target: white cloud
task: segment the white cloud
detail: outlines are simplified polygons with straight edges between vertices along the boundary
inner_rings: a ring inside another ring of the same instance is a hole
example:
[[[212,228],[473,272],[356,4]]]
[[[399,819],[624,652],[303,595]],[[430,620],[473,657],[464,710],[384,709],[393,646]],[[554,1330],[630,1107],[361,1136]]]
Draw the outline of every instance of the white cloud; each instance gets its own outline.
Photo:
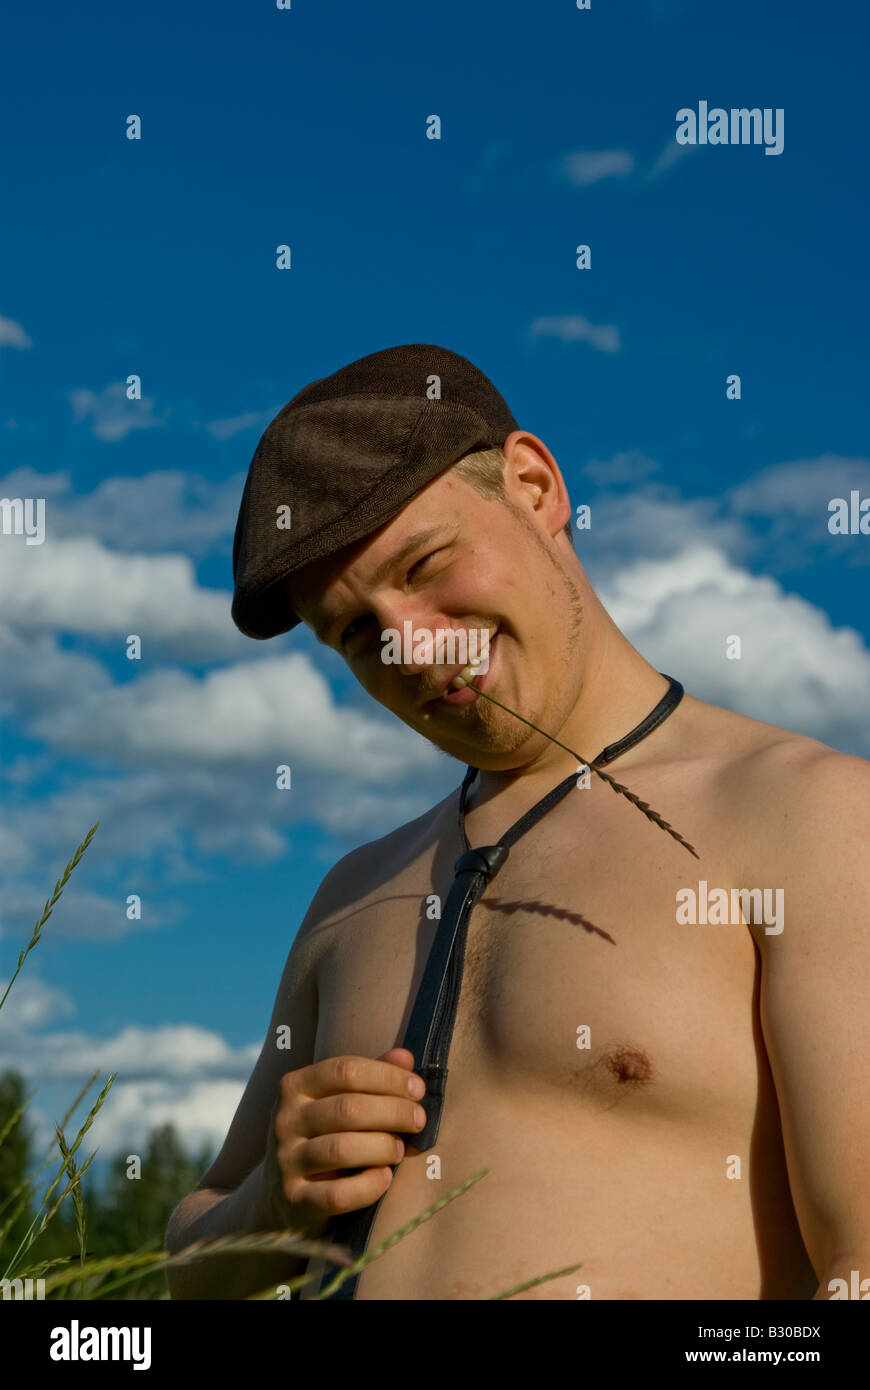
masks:
[[[158,1079],[165,1080],[245,1079],[251,1072],[260,1050],[261,1041],[233,1049],[220,1034],[195,1024],[166,1024],[155,1027],[129,1025],[112,1037],[99,1038],[84,1032],[44,1032],[27,1036],[26,1059],[14,1060],[12,1053],[0,1054],[0,1066],[15,1066],[32,1074],[43,1074],[55,1080],[85,1078],[94,1072],[117,1072],[123,1081]],[[47,1004],[32,980],[30,993],[24,992],[25,1003],[19,1010],[19,1027],[23,1027],[28,1009],[37,1024],[42,1021],[40,1010],[43,1006],[58,1013],[58,992],[46,986],[41,987],[48,997]],[[17,981],[0,1016],[13,1005],[20,980]]]
[[[562,158],[558,164],[559,171],[564,178],[575,185],[584,186],[598,182],[609,177],[624,177],[632,172],[634,160],[630,152],[623,149],[618,150],[584,151],[572,152]]]
[[[125,1082],[118,1077],[86,1138],[89,1153],[98,1145],[103,1159],[122,1150],[126,1153],[143,1153],[148,1130],[172,1123],[188,1152],[194,1152],[206,1143],[216,1152],[222,1144],[244,1090],[243,1081],[218,1080],[169,1083],[161,1081]]]
[[[234,1048],[216,1031],[188,1022],[147,1027],[131,1024],[110,1037],[100,1038],[83,1031],[37,1031],[75,1012],[75,1006],[66,993],[35,976],[17,980],[0,1015],[0,1071],[12,1067],[38,1092],[27,1114],[39,1149],[54,1139],[54,1127],[91,1074],[99,1077],[69,1124],[75,1133],[111,1073],[118,1074],[86,1138],[86,1153],[98,1148],[102,1161],[119,1150],[140,1152],[150,1129],[172,1122],[189,1151],[207,1141],[215,1150],[223,1140],[260,1050],[262,1040]]]
[[[0,1046],[4,1046],[3,1039],[17,1041],[33,1030],[74,1015],[76,1011],[74,1002],[66,991],[49,984],[37,975],[22,973],[15,982],[0,1012]],[[9,978],[0,979],[0,999],[9,984]]]
[[[818,457],[784,462],[761,470],[730,490],[726,499],[738,515],[766,516],[773,519],[796,517],[820,523],[820,529],[827,535],[828,501],[835,496],[848,498],[851,489],[857,489],[865,496],[870,496],[870,460],[860,456],[850,458],[832,454],[825,454]]]
[[[33,861],[32,852],[26,838],[15,826],[0,824],[0,862],[3,866],[6,875],[20,872],[30,866]]]
[[[56,937],[84,941],[105,942],[119,940],[134,931],[161,928],[176,922],[181,914],[177,905],[161,903],[146,892],[139,919],[127,918],[127,895],[143,888],[134,871],[129,871],[127,883],[115,895],[103,894],[82,887],[78,876],[72,879],[49,920],[51,934]],[[41,895],[21,882],[8,881],[5,886],[0,914],[0,935],[23,941],[41,915],[47,889],[45,884]],[[75,837],[80,843],[89,827]],[[131,854],[129,844],[124,854]]]
[[[602,488],[636,485],[645,481],[660,469],[660,464],[637,450],[618,452],[606,460],[592,459],[580,470],[598,486]]]
[[[98,831],[53,917],[51,929],[67,939],[107,941],[176,922],[182,910],[171,899],[172,885],[210,877],[207,863],[269,863],[286,854],[295,825],[318,825],[337,839],[332,859],[362,839],[372,839],[421,814],[456,784],[458,765],[385,712],[339,705],[328,682],[303,652],[217,669],[202,677],[174,669],[150,671],[114,686],[103,667],[78,653],[61,651],[47,633],[28,643],[0,629],[0,659],[7,655],[16,680],[17,712],[27,737],[45,742],[42,758],[32,758],[10,779],[0,803],[0,838],[6,875],[0,909],[0,930],[7,938],[25,941],[45,899],[48,876],[57,877],[90,826],[99,821]],[[142,919],[127,919],[126,898],[132,892],[142,897]],[[291,790],[279,793],[275,784],[279,764],[291,766]],[[94,772],[107,763],[121,766],[120,775]],[[68,771],[61,753],[75,760]]]
[[[13,319],[0,315],[0,347],[8,346],[18,349],[28,349],[33,347],[33,343],[21,325]]]
[[[775,579],[753,575],[733,564],[721,551],[700,544],[665,559],[643,560],[615,571],[597,592],[617,625],[652,664],[680,680],[691,694],[776,726],[810,736],[848,752],[870,754],[870,730],[864,717],[870,674],[870,652],[857,631],[834,627],[824,612],[802,598],[784,592]],[[725,654],[727,636],[741,637],[742,659],[730,661]]]
[[[268,411],[249,411],[238,416],[219,419],[206,423],[205,428],[215,439],[222,441],[232,437],[241,432],[252,429],[264,430],[282,407],[277,406]]]
[[[103,479],[90,493],[74,493],[69,471],[43,474],[24,466],[0,478],[0,497],[46,498],[46,528],[49,539],[94,537],[117,551],[164,552],[175,550],[197,558],[217,549],[229,549],[245,479],[244,473],[239,472],[221,482],[181,470],[158,470],[139,476],[115,476]]]
[[[583,341],[588,342],[599,351],[614,353],[620,351],[620,336],[618,326],[611,324],[594,324],[584,317],[577,315],[537,317],[531,325],[530,332],[533,337],[549,336],[557,338],[564,342]]]
[[[676,124],[675,130],[643,178],[646,183],[661,176],[693,154],[697,154],[702,147],[698,145],[679,145],[675,138]],[[674,117],[676,123],[676,111]]]
[[[431,746],[403,725],[336,705],[329,683],[304,653],[296,652],[213,670],[201,678],[178,670],[161,670],[94,693],[93,697],[32,725],[31,732],[75,753],[106,754],[132,761],[198,764],[213,768],[241,761],[260,764],[272,773],[276,761],[383,785],[398,777],[433,767],[437,757]]]
[[[348,796],[325,796],[318,802],[318,819],[320,824],[337,835],[364,836],[364,840],[370,840],[421,815],[459,783],[464,769],[453,763],[454,770],[440,789],[435,789],[431,781],[421,783],[417,778],[405,778],[404,786],[398,777],[385,794],[357,788]]]
[[[83,653],[62,648],[52,633],[19,631],[0,622],[0,716],[33,717],[62,705],[75,705],[91,693],[110,684],[109,674],[101,662]],[[14,590],[9,587],[10,571],[4,567],[5,547],[0,547],[0,589],[4,589],[4,609],[14,608]]]
[[[133,431],[161,426],[165,422],[154,414],[154,398],[144,396],[138,400],[129,400],[126,395],[127,387],[124,382],[110,383],[98,393],[86,388],[71,390],[68,395],[77,423],[90,418],[91,424],[91,433],[102,442],[117,442]]]
[[[42,473],[28,466],[22,466],[0,477],[0,496],[15,497],[58,497],[71,491],[71,480],[68,471],[58,471],[51,473]]]
[[[831,516],[828,505],[835,497],[850,501],[850,493],[856,489],[862,498],[870,497],[870,459],[825,454],[815,458],[784,462],[762,470],[731,489],[723,500],[736,516],[753,518],[767,567],[775,570],[804,568],[823,557],[840,559],[847,565],[870,565],[870,549],[865,536],[831,535],[827,527]]]
[[[661,558],[678,554],[690,547],[706,543],[724,551],[734,559],[744,559],[752,553],[752,541],[743,522],[722,512],[719,499],[699,497],[685,500],[676,488],[659,483],[633,487],[625,493],[603,492],[591,498],[591,530],[575,532],[575,541],[581,561],[596,586],[616,571],[643,558]],[[588,497],[577,496],[575,500],[590,501]]]
[[[247,641],[230,620],[231,594],[198,586],[192,561],[184,554],[151,556],[113,552],[89,536],[76,539],[47,539],[43,545],[27,546],[23,537],[7,537],[0,549],[0,589],[4,594],[4,621],[29,630],[57,630],[113,640],[122,651],[127,635],[136,634],[142,638],[145,660],[155,644],[190,661],[228,657],[248,649]]]

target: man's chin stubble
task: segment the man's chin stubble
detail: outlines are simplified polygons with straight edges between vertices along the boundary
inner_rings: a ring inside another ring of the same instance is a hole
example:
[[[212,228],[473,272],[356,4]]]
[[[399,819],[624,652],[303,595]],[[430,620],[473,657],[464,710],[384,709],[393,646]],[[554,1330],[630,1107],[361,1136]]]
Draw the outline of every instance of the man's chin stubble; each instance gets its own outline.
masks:
[[[431,702],[430,709],[422,713],[431,715],[419,732],[422,736],[440,750],[462,761],[468,761],[468,753],[449,746],[453,741],[450,736],[462,733],[484,753],[513,753],[535,734],[525,723],[486,700],[481,693],[475,701],[464,706],[444,705],[444,712],[437,710],[438,700]]]

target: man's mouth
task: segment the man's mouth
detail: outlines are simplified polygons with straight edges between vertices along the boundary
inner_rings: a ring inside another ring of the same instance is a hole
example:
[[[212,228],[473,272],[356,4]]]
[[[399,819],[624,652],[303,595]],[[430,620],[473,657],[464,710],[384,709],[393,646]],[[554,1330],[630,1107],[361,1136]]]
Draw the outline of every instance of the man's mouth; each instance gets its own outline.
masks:
[[[478,698],[477,689],[482,689],[492,672],[495,643],[500,629],[496,629],[489,642],[487,671],[480,675],[474,666],[468,665],[458,674],[466,683],[462,688],[454,689],[451,681],[443,692],[427,702],[427,706],[444,704],[463,705],[474,702]],[[471,681],[476,688],[472,688]]]

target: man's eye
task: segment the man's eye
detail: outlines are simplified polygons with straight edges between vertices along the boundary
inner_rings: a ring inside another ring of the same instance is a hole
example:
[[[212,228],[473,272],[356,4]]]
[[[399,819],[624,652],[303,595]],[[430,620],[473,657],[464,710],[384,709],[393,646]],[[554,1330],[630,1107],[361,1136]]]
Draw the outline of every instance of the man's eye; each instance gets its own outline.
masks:
[[[363,615],[348,625],[341,635],[341,644],[343,648],[353,636],[359,624],[364,624],[370,621],[372,615]],[[447,547],[442,547],[423,557],[408,570],[408,578],[413,575],[432,558],[440,553]]]
[[[428,560],[440,553],[439,549],[428,554],[415,563],[408,572],[409,577],[426,564]]]
[[[355,620],[346,628],[342,634],[341,641],[341,645],[344,647],[353,636],[355,631],[358,627],[358,625],[363,624],[369,621],[369,617],[366,615]]]

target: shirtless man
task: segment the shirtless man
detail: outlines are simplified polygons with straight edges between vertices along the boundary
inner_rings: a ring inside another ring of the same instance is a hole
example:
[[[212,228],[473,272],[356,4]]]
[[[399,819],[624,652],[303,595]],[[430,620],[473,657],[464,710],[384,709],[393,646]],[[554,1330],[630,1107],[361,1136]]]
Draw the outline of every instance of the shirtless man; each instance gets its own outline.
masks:
[[[519,840],[472,914],[440,1136],[429,1154],[396,1137],[413,1133],[412,1056],[399,1048],[437,924],[426,913],[431,894],[446,897],[459,854],[458,788],[424,815],[344,857],[322,881],[292,945],[259,1059],[216,1161],[172,1216],[166,1239],[171,1252],[202,1238],[288,1227],[321,1234],[332,1216],[381,1202],[368,1250],[483,1167],[489,1174],[362,1271],[357,1299],[478,1300],[569,1265],[580,1269],[517,1295],[524,1299],[829,1299],[831,1279],[870,1278],[870,870],[870,765],[810,739],[685,696],[671,717],[607,768],[696,847],[700,861],[599,779],[570,793]],[[284,586],[288,603],[327,645],[340,652],[364,689],[404,723],[477,774],[464,823],[471,846],[488,845],[579,765],[577,759],[480,695],[461,705],[439,697],[458,667],[383,664],[380,638],[385,629],[483,627],[495,633],[485,690],[588,759],[635,727],[663,696],[668,683],[624,638],[598,600],[564,530],[573,513],[559,467],[540,438],[517,429],[504,441],[504,501],[485,497],[449,467],[372,535],[296,572]],[[170,1277],[173,1298],[240,1298],[304,1271],[306,1261],[246,1255],[178,1267]],[[783,890],[781,922],[691,923],[677,905],[703,881],[713,888]],[[292,1025],[292,1054],[275,1047],[279,1025]],[[433,1152],[440,1158],[440,1179],[428,1177]]]

